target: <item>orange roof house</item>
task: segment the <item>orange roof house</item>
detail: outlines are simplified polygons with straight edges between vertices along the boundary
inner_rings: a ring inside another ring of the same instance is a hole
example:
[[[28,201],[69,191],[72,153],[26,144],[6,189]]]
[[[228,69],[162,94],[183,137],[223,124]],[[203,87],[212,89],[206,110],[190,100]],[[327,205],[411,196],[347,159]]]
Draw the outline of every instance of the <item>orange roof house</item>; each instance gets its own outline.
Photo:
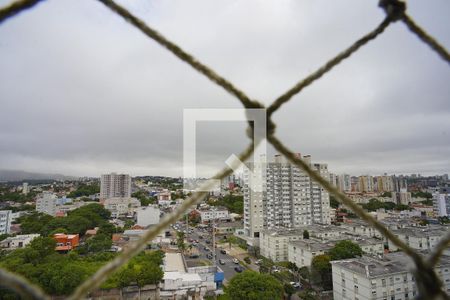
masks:
[[[70,234],[56,233],[58,234],[54,234],[53,238],[54,238],[56,242],[56,246],[55,250],[58,251],[69,251],[75,248],[79,245],[79,235],[77,234]]]

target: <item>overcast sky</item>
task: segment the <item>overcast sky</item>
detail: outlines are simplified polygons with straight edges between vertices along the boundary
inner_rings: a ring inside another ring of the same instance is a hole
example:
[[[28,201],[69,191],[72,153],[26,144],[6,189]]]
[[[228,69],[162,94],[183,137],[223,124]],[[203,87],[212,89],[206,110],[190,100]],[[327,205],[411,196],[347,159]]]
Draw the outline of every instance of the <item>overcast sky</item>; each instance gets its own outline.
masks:
[[[42,172],[56,172],[68,175],[93,176],[112,171],[141,175],[159,175],[178,176],[182,174],[183,108],[241,108],[239,102],[99,3],[92,0],[48,0],[0,26],[0,168]],[[328,163],[331,172],[357,174],[406,173],[437,174],[450,173],[450,67],[407,30],[401,22],[389,27],[385,33],[294,98],[274,114],[279,138],[294,151],[312,155],[313,161]],[[385,14],[377,6],[378,1],[345,0],[335,1],[278,0],[270,1],[168,1],[132,0],[120,2],[158,31],[228,79],[255,99],[267,104],[381,22]],[[202,176],[209,175],[225,165],[224,160],[247,145],[244,122],[201,122],[197,132],[197,162]],[[446,47],[450,49],[450,0],[412,0],[408,2],[408,13]],[[9,2],[0,0],[2,6]]]

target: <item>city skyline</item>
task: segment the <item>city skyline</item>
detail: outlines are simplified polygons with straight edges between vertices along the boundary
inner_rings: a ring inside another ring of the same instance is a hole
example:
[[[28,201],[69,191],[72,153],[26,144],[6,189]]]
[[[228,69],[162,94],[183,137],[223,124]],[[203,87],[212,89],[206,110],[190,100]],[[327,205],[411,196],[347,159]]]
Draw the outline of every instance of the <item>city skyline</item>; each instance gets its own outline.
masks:
[[[87,1],[59,1],[43,3],[0,27],[2,42],[0,53],[1,136],[0,165],[5,169],[58,173],[74,176],[95,176],[113,171],[142,175],[182,176],[182,116],[184,108],[242,108],[237,101],[213,85],[98,3]],[[417,173],[428,175],[450,173],[450,137],[450,105],[446,99],[450,92],[448,67],[400,23],[395,23],[382,35],[303,92],[274,115],[278,136],[294,151],[313,155],[318,162],[327,162],[331,172],[352,174]],[[175,7],[167,3],[123,1],[124,5],[162,33],[262,103],[267,104],[378,24],[385,17],[382,10],[358,1],[349,1],[348,6],[337,3],[257,2],[177,2]],[[218,122],[198,129],[198,159],[203,176],[212,176],[231,153],[237,154],[248,144],[244,123],[228,124]],[[450,9],[450,3],[442,0],[429,4],[422,1],[408,1],[408,12],[431,34],[445,46],[450,45],[450,38],[445,32],[449,22],[445,12]]]

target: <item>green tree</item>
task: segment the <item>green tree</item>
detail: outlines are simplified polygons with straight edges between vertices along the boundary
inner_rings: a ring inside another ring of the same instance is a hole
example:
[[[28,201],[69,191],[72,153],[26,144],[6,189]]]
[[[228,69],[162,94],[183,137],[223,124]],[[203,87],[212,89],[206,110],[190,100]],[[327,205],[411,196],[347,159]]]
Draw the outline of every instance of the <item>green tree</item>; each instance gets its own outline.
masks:
[[[309,236],[309,231],[305,229],[303,232],[303,239],[309,239],[310,235]]]
[[[184,238],[185,240],[185,233],[181,231],[178,231],[177,234],[177,245],[179,250],[180,250],[183,254],[186,249],[186,244]]]
[[[113,234],[117,232],[117,230],[116,226],[110,223],[106,222],[103,222],[99,227],[98,234],[103,234],[107,235],[111,237],[112,235]]]
[[[433,200],[429,199],[425,200],[419,202],[421,203],[428,206],[433,206]]]
[[[31,241],[28,248],[37,251],[38,255],[41,257],[45,257],[55,253],[56,242],[53,238],[47,237],[37,237]]]
[[[96,194],[100,192],[100,188],[99,184],[90,184],[92,185],[84,184],[80,184],[75,191],[70,192],[67,196],[69,198],[77,198],[83,196],[88,196]]]
[[[314,278],[316,283],[321,283],[323,288],[327,290],[331,289],[332,285],[331,262],[330,264],[331,258],[329,255],[323,254],[325,255],[319,255],[314,257],[311,264],[312,277]]]
[[[339,203],[334,196],[330,196],[330,206],[333,208],[337,209],[339,207]]]
[[[304,266],[304,267],[299,268],[298,273],[300,276],[302,278],[308,281],[309,283],[310,279],[310,272],[308,268],[309,267]]]
[[[360,246],[357,244],[351,241],[347,240],[343,240],[336,243],[336,244],[333,248],[329,250],[327,254],[331,257],[332,260],[337,260],[350,258],[354,258],[360,256],[362,256],[363,252]]]
[[[245,271],[233,277],[226,288],[226,293],[230,298],[232,300],[239,300],[243,299],[250,300],[264,300],[283,299],[283,287],[280,282],[273,277],[267,274],[261,274],[251,271]]]
[[[386,197],[391,198],[392,197],[392,193],[390,192],[385,192],[380,196],[382,197]]]
[[[45,226],[52,220],[54,219],[52,216],[45,214],[34,212],[30,214],[22,217],[18,220],[21,225],[21,231],[23,234],[40,233]]]
[[[407,210],[411,210],[411,208],[407,205],[401,204],[399,204],[395,206],[395,210],[400,211]]]
[[[110,249],[112,245],[112,241],[110,236],[103,234],[98,234],[88,239],[85,244],[84,247],[86,247],[87,252],[89,252],[93,253],[105,251]]]
[[[287,299],[291,299],[291,297],[296,291],[294,287],[289,283],[286,283],[283,285],[284,291],[287,295],[288,296]]]

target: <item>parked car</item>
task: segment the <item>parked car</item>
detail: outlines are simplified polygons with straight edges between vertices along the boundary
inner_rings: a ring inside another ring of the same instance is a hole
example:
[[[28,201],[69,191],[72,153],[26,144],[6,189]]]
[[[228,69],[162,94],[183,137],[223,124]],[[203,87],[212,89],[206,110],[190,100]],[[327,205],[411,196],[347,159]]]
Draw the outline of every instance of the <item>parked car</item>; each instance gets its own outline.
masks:
[[[196,258],[199,258],[199,255],[197,254],[192,254],[188,257],[194,259]]]
[[[237,266],[233,269],[237,272],[240,273],[243,271],[243,268],[239,266]]]
[[[290,282],[290,283],[293,287],[297,289],[301,288],[301,284],[298,282]]]
[[[219,259],[219,264],[224,265],[225,265],[225,261],[221,259]]]
[[[212,259],[213,257],[213,256],[210,252],[209,255],[208,253],[206,257],[209,259]]]
[[[238,259],[234,258],[233,261],[233,263],[238,264],[239,264],[239,263]]]
[[[204,249],[206,251],[210,251],[210,249],[209,248],[205,246]]]
[[[206,244],[210,244],[210,240],[206,240],[206,242],[205,240]]]
[[[226,250],[222,249],[221,248],[220,253],[225,254],[226,254]]]

